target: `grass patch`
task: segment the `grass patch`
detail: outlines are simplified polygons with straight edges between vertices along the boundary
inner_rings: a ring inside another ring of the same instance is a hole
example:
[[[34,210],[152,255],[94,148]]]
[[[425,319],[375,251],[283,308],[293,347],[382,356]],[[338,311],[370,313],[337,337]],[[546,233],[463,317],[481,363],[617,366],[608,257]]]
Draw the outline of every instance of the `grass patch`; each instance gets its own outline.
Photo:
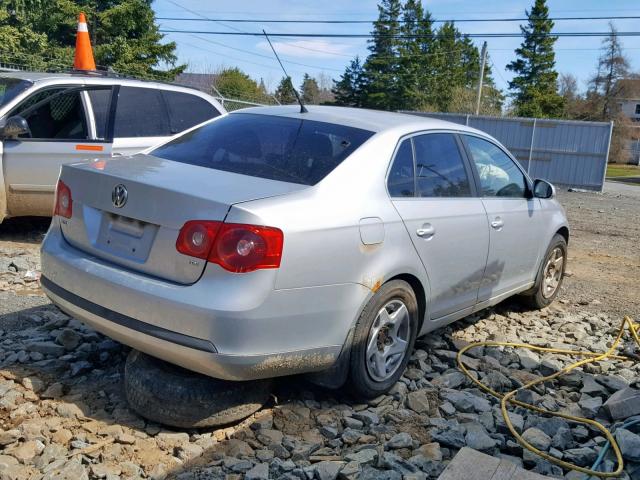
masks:
[[[640,176],[640,166],[620,164],[608,164],[606,174],[607,177],[621,177],[636,176]]]

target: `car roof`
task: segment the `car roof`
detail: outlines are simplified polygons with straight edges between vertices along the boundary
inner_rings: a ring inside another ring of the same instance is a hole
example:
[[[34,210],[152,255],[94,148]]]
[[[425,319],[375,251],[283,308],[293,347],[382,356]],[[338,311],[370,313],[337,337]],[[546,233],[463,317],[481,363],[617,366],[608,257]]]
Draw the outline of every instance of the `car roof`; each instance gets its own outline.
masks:
[[[406,131],[406,133],[424,130],[452,130],[472,132],[487,135],[472,128],[438,119],[409,114],[349,107],[306,105],[308,113],[301,113],[299,105],[256,107],[239,110],[230,115],[245,113],[280,116],[337,124],[377,132],[392,130]]]
[[[184,89],[188,89],[198,93],[199,90],[188,86],[167,82],[138,79],[105,72],[87,73],[82,71],[65,73],[56,73],[25,71],[5,71],[0,73],[0,78],[12,78],[29,81],[33,83],[45,82],[50,83],[57,81],[67,82],[73,80],[78,83],[89,84],[87,83],[122,85],[133,84],[138,84],[142,83],[149,86],[161,86],[164,88],[170,88],[174,87]]]

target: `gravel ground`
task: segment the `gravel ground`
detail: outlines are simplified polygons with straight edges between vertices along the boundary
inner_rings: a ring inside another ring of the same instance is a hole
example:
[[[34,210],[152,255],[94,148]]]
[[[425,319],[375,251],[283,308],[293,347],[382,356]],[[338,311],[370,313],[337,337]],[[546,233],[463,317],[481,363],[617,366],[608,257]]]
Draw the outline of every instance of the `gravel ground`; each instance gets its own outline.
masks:
[[[412,479],[436,478],[459,449],[465,445],[551,476],[574,479],[583,478],[530,455],[509,437],[495,400],[479,392],[455,367],[455,352],[467,342],[487,340],[527,342],[543,346],[605,350],[624,313],[640,319],[637,281],[640,267],[638,210],[640,206],[640,187],[608,183],[604,194],[560,192],[559,196],[568,213],[572,229],[569,271],[559,301],[542,312],[525,312],[515,300],[502,303],[419,340],[407,372],[390,393],[365,404],[355,404],[347,395],[315,388],[295,377],[281,380],[271,401],[256,415],[239,424],[224,429],[191,431],[169,430],[140,418],[128,408],[122,392],[122,372],[127,349],[56,310],[41,293],[36,282],[39,267],[38,246],[47,227],[47,220],[25,218],[0,224],[0,479],[172,478],[303,479],[365,478]],[[640,415],[639,362],[604,362],[591,365],[551,385],[528,392],[526,400],[551,410],[587,416],[611,425],[611,416]],[[523,350],[488,348],[470,351],[467,363],[476,377],[502,392],[563,367],[570,358],[537,355]],[[534,446],[588,467],[604,440],[598,432],[558,419],[546,418],[513,408],[512,420]],[[616,433],[626,461],[625,478],[640,478],[640,432],[631,428]],[[620,403],[615,399],[623,394],[636,395],[635,402]]]

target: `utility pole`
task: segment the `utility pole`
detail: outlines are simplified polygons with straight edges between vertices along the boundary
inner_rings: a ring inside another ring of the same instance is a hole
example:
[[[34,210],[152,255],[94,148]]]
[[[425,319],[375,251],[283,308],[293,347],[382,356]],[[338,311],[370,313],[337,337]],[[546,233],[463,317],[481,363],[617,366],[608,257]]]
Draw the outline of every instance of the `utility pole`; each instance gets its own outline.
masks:
[[[475,113],[477,115],[479,114],[481,101],[482,92],[485,66],[487,57],[487,43],[486,40],[483,44],[481,52],[481,58],[480,73],[478,85],[476,106]]]

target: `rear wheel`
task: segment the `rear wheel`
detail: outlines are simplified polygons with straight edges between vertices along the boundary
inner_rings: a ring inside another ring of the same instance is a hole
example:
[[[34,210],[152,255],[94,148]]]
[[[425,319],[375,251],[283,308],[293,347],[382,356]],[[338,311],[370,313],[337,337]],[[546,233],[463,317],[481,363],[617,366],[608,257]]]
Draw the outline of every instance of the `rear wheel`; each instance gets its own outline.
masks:
[[[350,359],[350,388],[358,398],[373,398],[387,392],[398,380],[406,368],[416,338],[418,322],[418,307],[414,292],[408,284],[401,280],[394,280],[382,286],[370,300],[364,309],[356,325]]]
[[[271,380],[260,380],[241,382],[224,381],[193,372],[155,358],[133,349],[127,357],[124,380],[125,392],[129,405],[140,415],[150,420],[166,425],[183,428],[196,428],[218,426],[241,420],[258,411],[268,399],[271,392]]]
[[[536,284],[532,290],[524,295],[524,299],[528,306],[535,309],[541,309],[551,304],[558,295],[563,279],[566,266],[567,254],[567,242],[563,236],[556,234],[553,238],[548,248],[544,258],[540,266],[536,279]]]

